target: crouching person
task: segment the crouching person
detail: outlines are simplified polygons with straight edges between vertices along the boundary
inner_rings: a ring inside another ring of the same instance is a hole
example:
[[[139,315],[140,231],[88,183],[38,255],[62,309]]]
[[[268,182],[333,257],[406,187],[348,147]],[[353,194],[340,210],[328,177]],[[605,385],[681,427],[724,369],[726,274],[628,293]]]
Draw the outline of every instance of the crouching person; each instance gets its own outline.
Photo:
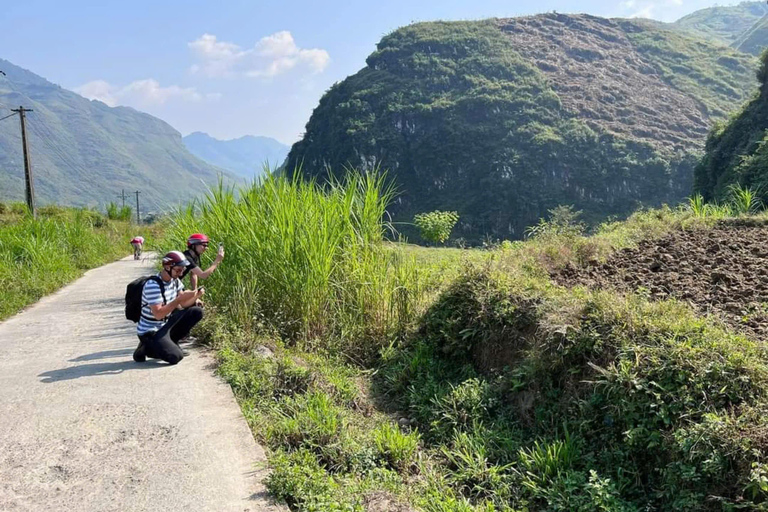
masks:
[[[163,269],[156,278],[148,279],[143,287],[141,317],[137,326],[137,332],[140,342],[133,355],[134,362],[144,362],[147,357],[161,359],[173,365],[182,360],[184,355],[178,344],[203,317],[203,309],[194,305],[204,295],[204,288],[186,291],[179,278],[190,263],[180,251],[171,251],[162,258]]]

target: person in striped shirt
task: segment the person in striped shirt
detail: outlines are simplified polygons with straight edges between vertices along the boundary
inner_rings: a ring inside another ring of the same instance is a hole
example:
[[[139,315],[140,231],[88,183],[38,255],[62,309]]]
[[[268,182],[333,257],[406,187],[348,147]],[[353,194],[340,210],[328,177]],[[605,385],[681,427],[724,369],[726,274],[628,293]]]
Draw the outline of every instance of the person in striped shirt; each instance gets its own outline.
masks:
[[[203,317],[203,310],[194,303],[204,295],[204,287],[193,290],[185,290],[180,278],[189,262],[180,251],[171,251],[162,258],[163,269],[158,275],[159,279],[147,279],[142,291],[142,304],[141,317],[137,326],[137,334],[139,338],[139,344],[133,355],[134,362],[143,362],[149,357],[163,360],[173,365],[182,360],[184,355],[178,344]]]

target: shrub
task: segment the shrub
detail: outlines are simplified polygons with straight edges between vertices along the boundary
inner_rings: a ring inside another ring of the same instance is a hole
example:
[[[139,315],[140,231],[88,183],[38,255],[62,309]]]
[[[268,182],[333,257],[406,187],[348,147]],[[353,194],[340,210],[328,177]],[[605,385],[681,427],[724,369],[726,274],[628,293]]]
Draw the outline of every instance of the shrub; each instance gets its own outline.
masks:
[[[419,228],[421,237],[428,242],[437,243],[443,243],[448,239],[453,228],[458,221],[459,217],[457,212],[453,211],[435,211],[427,213],[421,213],[414,216],[414,224]]]
[[[131,219],[132,209],[128,206],[118,207],[117,203],[109,202],[106,207],[107,217],[111,220],[115,220],[130,221]]]
[[[404,433],[396,426],[390,423],[382,423],[373,431],[373,439],[376,449],[378,457],[391,467],[399,471],[405,471],[415,463],[414,457],[419,443],[419,436],[417,432],[409,433]]]
[[[573,237],[582,235],[586,227],[585,224],[577,220],[582,211],[573,211],[573,205],[562,205],[548,211],[550,215],[548,220],[540,219],[539,223],[526,229],[526,236],[529,238],[544,238],[550,236],[562,236]]]

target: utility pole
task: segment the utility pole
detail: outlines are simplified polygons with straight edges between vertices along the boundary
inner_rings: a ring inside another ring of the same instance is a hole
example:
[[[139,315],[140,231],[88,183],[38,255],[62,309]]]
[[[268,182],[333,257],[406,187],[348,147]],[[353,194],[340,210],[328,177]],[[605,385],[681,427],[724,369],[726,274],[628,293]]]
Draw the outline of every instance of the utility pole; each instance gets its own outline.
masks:
[[[19,114],[20,118],[22,140],[25,172],[26,192],[26,199],[29,210],[33,217],[36,217],[36,213],[34,201],[34,192],[31,165],[29,155],[28,143],[26,134],[25,117],[25,112],[32,112],[32,109],[27,109],[21,106],[17,109],[10,109],[14,112]]]
[[[139,197],[140,191],[135,191],[136,199],[136,211],[137,225],[140,225],[140,221],[139,204]]]
[[[122,191],[121,195],[116,196],[119,198],[122,198],[122,207],[125,208],[125,202],[126,196],[125,191],[123,188]]]

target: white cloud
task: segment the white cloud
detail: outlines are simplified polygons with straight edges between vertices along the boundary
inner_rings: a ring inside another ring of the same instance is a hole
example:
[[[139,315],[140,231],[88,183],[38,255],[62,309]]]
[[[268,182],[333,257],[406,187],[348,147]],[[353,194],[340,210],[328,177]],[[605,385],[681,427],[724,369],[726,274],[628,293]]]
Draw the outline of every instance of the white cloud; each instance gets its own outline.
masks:
[[[648,5],[642,9],[637,11],[630,15],[630,18],[652,18],[654,10],[655,5]]]
[[[619,8],[621,11],[621,15],[627,16],[633,18],[648,18],[665,19],[677,16],[680,12],[680,8],[683,4],[683,0],[624,0],[619,3]]]
[[[124,86],[113,85],[103,80],[96,80],[75,88],[75,92],[89,99],[95,99],[103,102],[110,106],[124,105],[140,108],[162,105],[172,100],[178,100],[188,102],[199,102],[205,99],[214,101],[220,99],[221,95],[217,93],[211,93],[204,96],[194,88],[185,88],[175,85],[165,87],[161,86],[157,80],[151,79],[145,79],[136,81]]]
[[[189,47],[200,61],[189,68],[192,73],[201,72],[211,77],[230,77],[242,74],[247,76],[271,78],[294,69],[303,70],[313,74],[322,72],[331,60],[327,50],[317,49],[303,49],[298,47],[290,31],[280,31],[259,40],[251,49],[245,50],[236,44],[218,40],[214,34],[205,34],[195,41],[188,43]]]

